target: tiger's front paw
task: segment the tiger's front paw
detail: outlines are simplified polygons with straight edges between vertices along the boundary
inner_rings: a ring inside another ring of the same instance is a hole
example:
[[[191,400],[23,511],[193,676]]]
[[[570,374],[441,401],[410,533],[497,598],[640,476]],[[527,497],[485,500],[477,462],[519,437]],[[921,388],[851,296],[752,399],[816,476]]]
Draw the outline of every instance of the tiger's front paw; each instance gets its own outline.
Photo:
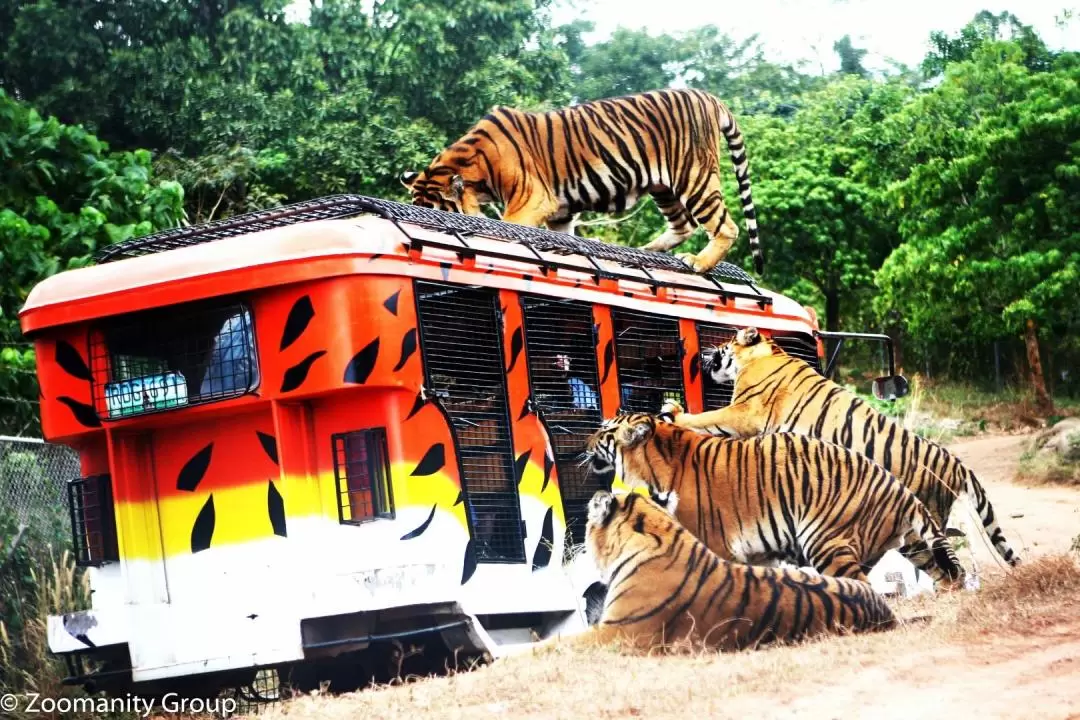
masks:
[[[660,411],[660,415],[668,415],[674,418],[674,417],[683,413],[685,409],[676,401],[668,400],[663,405]]]
[[[593,496],[588,503],[587,518],[587,523],[594,526],[601,526],[605,524],[613,511],[614,497],[611,492],[603,491],[598,491]]]

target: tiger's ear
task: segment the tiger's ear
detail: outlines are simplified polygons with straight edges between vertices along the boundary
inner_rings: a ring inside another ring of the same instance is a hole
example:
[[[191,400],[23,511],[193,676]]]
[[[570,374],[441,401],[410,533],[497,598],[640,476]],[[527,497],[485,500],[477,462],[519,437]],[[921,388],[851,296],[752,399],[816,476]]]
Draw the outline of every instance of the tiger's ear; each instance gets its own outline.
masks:
[[[399,177],[400,182],[409,189],[419,176],[419,173],[411,171],[404,171]]]
[[[653,434],[653,429],[648,423],[639,423],[631,425],[626,425],[620,428],[616,434],[616,439],[620,445],[630,448],[639,445],[648,439]]]
[[[758,329],[755,327],[748,327],[738,331],[735,338],[736,344],[747,346],[755,344],[761,339]]]
[[[464,180],[461,175],[454,175],[451,180],[450,184],[450,188],[455,199],[460,200],[464,193],[465,189],[465,185]]]

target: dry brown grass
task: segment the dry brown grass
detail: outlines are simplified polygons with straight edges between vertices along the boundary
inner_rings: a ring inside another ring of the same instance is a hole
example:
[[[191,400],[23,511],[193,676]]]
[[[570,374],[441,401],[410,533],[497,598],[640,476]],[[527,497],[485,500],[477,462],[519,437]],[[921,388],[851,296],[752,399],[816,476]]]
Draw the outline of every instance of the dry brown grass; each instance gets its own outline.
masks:
[[[1008,575],[992,582],[961,604],[957,625],[958,630],[977,629],[991,629],[1024,633],[1033,618],[1046,619],[1048,611],[1074,607],[1080,596],[1080,567],[1074,554],[1046,555],[1016,568]]]
[[[1066,461],[1058,454],[1054,452],[1027,451],[1021,456],[1015,479],[1019,483],[1036,486],[1047,485],[1080,486],[1080,463]]]
[[[907,625],[892,632],[808,641],[799,645],[728,654],[700,652],[674,656],[631,657],[608,648],[582,650],[556,646],[532,654],[508,658],[476,671],[382,687],[336,697],[311,695],[265,711],[261,717],[314,718],[397,718],[406,719],[499,717],[503,718],[622,717],[733,717],[747,714],[788,716],[796,710],[833,716],[849,702],[881,702],[878,692],[896,692],[893,702],[906,708],[900,716],[885,712],[879,716],[908,717],[922,685],[955,681],[962,698],[939,694],[929,714],[966,701],[967,685],[977,681],[964,673],[993,671],[994,657],[1006,662],[1028,645],[1041,648],[1047,641],[1042,635],[1065,636],[1080,645],[1080,622],[1077,618],[1080,566],[1072,555],[1055,555],[1032,560],[1009,574],[988,579],[977,593],[954,593],[895,603],[901,617],[932,615],[931,621]],[[1043,704],[1038,716],[1055,717],[1053,707]],[[912,686],[891,689],[888,684],[900,681]],[[1009,716],[1022,718],[1028,710],[1019,708]]]
[[[24,615],[24,625],[17,633],[0,621],[0,665],[5,682],[4,691],[15,693],[21,696],[31,693],[50,698],[75,697],[83,695],[81,690],[63,685],[62,680],[68,674],[63,661],[48,651],[47,620],[49,616],[87,607],[89,603],[89,585],[86,575],[77,571],[73,556],[65,549],[55,558],[50,547],[47,557],[41,557],[43,565],[29,570],[30,576],[26,596],[29,600],[20,607]],[[35,714],[16,711],[8,715],[14,720],[31,717]]]

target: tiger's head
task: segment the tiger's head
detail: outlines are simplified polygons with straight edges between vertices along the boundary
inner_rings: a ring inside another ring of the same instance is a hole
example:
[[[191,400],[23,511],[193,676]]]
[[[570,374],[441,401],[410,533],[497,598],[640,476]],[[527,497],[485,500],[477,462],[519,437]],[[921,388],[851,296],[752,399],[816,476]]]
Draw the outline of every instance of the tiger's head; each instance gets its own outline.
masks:
[[[442,151],[424,170],[403,172],[398,179],[411,191],[413,205],[470,215],[483,215],[481,204],[497,201],[487,169],[489,164],[484,162],[482,146],[487,140],[471,132],[460,140]]]
[[[671,414],[621,413],[603,422],[587,441],[584,455],[591,464],[592,471],[606,480],[609,486],[617,474],[625,484],[631,487],[648,486],[651,494],[665,505],[673,501],[665,494],[672,492],[672,478],[660,468],[652,467],[653,461],[646,457],[645,449],[658,433],[674,431]]]
[[[756,327],[749,327],[738,330],[733,339],[720,346],[702,350],[702,370],[716,383],[733,383],[742,367],[754,359],[775,354],[773,341],[761,335]]]
[[[600,490],[589,501],[586,526],[586,547],[605,582],[610,583],[610,573],[624,557],[644,551],[653,553],[676,531],[677,525],[672,515],[658,504],[639,493],[616,494],[609,491]]]

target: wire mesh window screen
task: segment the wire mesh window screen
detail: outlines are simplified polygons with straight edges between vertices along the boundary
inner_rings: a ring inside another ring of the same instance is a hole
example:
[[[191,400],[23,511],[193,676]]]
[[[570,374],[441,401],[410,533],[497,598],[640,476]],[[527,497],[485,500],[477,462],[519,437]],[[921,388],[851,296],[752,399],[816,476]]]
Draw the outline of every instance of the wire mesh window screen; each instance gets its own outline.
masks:
[[[74,550],[77,566],[99,566],[105,563],[119,561],[115,522],[115,515],[111,491],[111,477],[105,473],[76,479],[67,484]]]
[[[817,372],[821,373],[821,365],[816,342],[812,336],[806,335],[778,335],[773,335],[774,342],[792,356],[804,360],[814,368]]]
[[[681,363],[683,350],[677,320],[633,311],[614,309],[613,315],[622,411],[656,413],[669,398],[686,406]]]
[[[490,290],[421,281],[415,281],[421,329],[422,350],[429,386],[447,412],[455,430],[477,559],[481,562],[525,562],[523,531],[514,465],[503,361],[498,295]]]
[[[109,378],[105,383],[94,382],[94,404],[110,418],[125,417],[241,396],[256,389],[259,378],[252,314],[244,303],[213,301],[208,303],[194,303],[137,313],[113,319],[100,326],[100,340],[92,343],[91,357],[96,379]]]
[[[344,524],[359,524],[379,518],[394,519],[394,511],[385,428],[375,428],[332,435],[332,439],[339,514],[339,521]]]
[[[702,371],[703,402],[705,410],[714,409],[730,406],[734,390],[734,383],[716,383],[709,374]],[[723,345],[730,341],[739,329],[731,326],[703,323],[697,323],[699,346],[702,351]]]
[[[589,436],[602,422],[592,306],[585,303],[527,296],[523,301],[525,324],[526,349],[534,398],[550,431],[567,523],[575,543],[583,543],[588,501],[597,490],[605,489],[605,484],[586,467],[580,466],[580,457]]]

